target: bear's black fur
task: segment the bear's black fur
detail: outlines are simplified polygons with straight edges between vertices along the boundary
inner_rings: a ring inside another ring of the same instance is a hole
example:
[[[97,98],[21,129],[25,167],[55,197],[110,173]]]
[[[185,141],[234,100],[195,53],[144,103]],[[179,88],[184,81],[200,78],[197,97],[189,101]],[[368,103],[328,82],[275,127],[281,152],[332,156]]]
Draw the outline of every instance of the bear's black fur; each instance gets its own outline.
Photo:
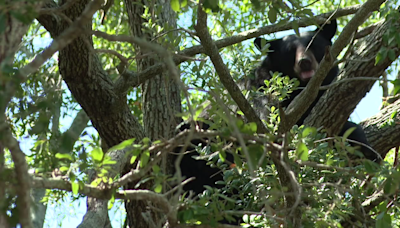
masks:
[[[213,187],[218,188],[216,182],[222,180],[222,174],[220,169],[216,167],[211,167],[207,165],[207,161],[200,159],[195,159],[194,156],[200,155],[196,152],[194,147],[190,145],[186,149],[186,154],[182,156],[182,159],[180,163],[180,167],[182,176],[186,178],[194,177],[195,179],[189,182],[183,186],[183,191],[193,191],[197,195],[201,193],[205,190],[204,186],[207,185]],[[192,145],[196,146],[200,145],[202,146],[206,146],[205,140],[197,139],[191,141]],[[199,127],[204,130],[208,130],[210,126],[203,122],[199,122]],[[190,129],[190,124],[183,124],[180,128],[181,131],[188,129]],[[233,158],[231,154],[227,154],[227,161],[233,162]],[[173,151],[178,154],[182,151],[182,147],[178,147]]]
[[[274,40],[269,42],[261,38],[256,38],[254,42],[255,46],[261,51],[266,43],[270,44],[268,55],[256,71],[256,81],[252,85],[258,88],[264,85],[264,80],[269,80],[271,77],[269,72],[277,72],[282,73],[282,76],[287,76],[298,79],[300,83],[299,87],[305,87],[310,79],[315,73],[324,55],[326,48],[332,44],[331,40],[336,32],[337,26],[336,19],[323,27],[312,32],[301,33],[300,36],[292,35],[287,36],[281,39]],[[323,85],[328,85],[338,76],[338,67],[337,65],[329,71],[322,84]],[[303,115],[297,123],[298,125],[302,124],[324,92],[324,90],[320,90],[317,97],[310,107]],[[286,100],[282,102],[282,107],[287,107],[290,103],[302,90],[294,90]]]
[[[324,55],[326,48],[332,44],[331,40],[335,34],[337,29],[337,21],[333,19],[330,23],[325,25],[320,29],[310,32],[301,33],[300,36],[292,35],[287,36],[281,39],[274,40],[269,42],[261,38],[256,38],[254,42],[255,46],[261,51],[266,43],[270,44],[269,49],[269,53],[261,65],[255,72],[255,78],[247,84],[257,89],[264,85],[264,80],[269,80],[271,77],[270,72],[277,72],[282,73],[282,76],[288,76],[293,79],[298,79],[300,83],[299,87],[305,87],[310,79],[313,77]],[[361,151],[367,159],[375,161],[379,163],[381,159],[376,153],[368,148],[370,146],[361,127],[355,123],[347,121],[344,125],[339,135],[341,136],[350,128],[355,127],[355,129],[347,138],[369,146],[367,148],[361,145]],[[325,92],[325,90],[320,90],[316,98],[307,110],[297,122],[297,125],[302,125],[305,119],[310,113],[312,109]],[[328,85],[338,76],[338,67],[336,64],[328,73],[321,85]],[[287,107],[302,90],[296,90],[291,93],[287,99],[282,102],[282,107]],[[350,143],[354,146],[360,146],[355,143]]]
[[[300,33],[300,36],[292,35],[279,39],[268,42],[261,38],[256,38],[254,42],[257,48],[261,50],[266,43],[270,44],[268,55],[259,68],[256,69],[254,78],[245,82],[246,89],[257,89],[265,85],[263,81],[271,78],[270,72],[280,72],[284,76],[288,76],[300,80],[300,87],[305,87],[310,79],[316,72],[325,52],[325,49],[332,44],[331,41],[338,27],[335,19],[321,28],[311,32]],[[204,185],[219,188],[216,182],[223,179],[220,169],[211,167],[203,160],[197,160],[193,158],[197,153],[191,152],[184,155],[180,164],[181,173],[185,178],[195,177],[195,179],[187,184],[182,188],[186,191],[192,191],[197,195],[205,190]],[[355,129],[348,138],[369,145],[362,128],[358,125],[351,122],[346,122],[340,135],[353,126]],[[322,85],[328,85],[338,76],[338,67],[334,66],[328,73],[322,84]],[[298,125],[302,124],[324,92],[324,90],[320,90],[317,97],[309,108],[297,123]],[[361,150],[366,158],[379,162],[380,160],[373,151],[363,147]],[[287,107],[290,103],[302,90],[295,90],[286,100],[282,102],[282,107]],[[192,144],[197,145],[202,143],[205,144],[202,140],[193,140]],[[185,130],[191,127],[187,124],[180,126],[180,130]],[[207,130],[210,126],[201,122],[201,128]],[[177,147],[174,152],[180,153],[181,147]],[[228,161],[233,162],[233,157],[229,154]],[[192,146],[186,150],[194,150]]]

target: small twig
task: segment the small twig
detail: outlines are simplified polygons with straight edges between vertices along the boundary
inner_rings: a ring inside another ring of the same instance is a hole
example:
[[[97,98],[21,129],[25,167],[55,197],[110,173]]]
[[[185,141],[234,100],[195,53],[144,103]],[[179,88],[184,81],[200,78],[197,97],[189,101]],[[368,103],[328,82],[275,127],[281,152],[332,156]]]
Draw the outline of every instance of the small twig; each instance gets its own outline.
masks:
[[[349,56],[351,55],[354,45],[355,39],[355,34],[357,33],[357,29],[352,35],[350,43],[348,46],[348,47],[345,53],[341,59],[339,60],[335,60],[337,61],[333,64],[336,65],[337,65],[341,63],[346,61]]]
[[[292,23],[285,23],[283,24],[275,25],[270,25],[242,32],[236,35],[218,40],[214,41],[218,49],[230,46],[237,43],[263,35],[291,29],[293,27]],[[162,62],[154,65],[139,73],[134,77],[130,78],[128,82],[122,78],[116,82],[117,91],[128,91],[132,87],[136,87],[155,76],[160,74],[165,68],[165,66]],[[202,45],[197,45],[181,51],[174,55],[173,56],[174,63],[177,65],[188,60],[188,58],[204,52],[205,51]],[[296,23],[299,27],[303,27],[325,22],[327,17],[331,16],[333,12],[323,13],[312,18],[306,18],[296,21]],[[340,9],[339,8],[333,18],[336,18],[345,16],[356,13],[362,6],[358,5],[356,6],[347,7]],[[114,40],[108,39],[111,41],[120,41],[127,42],[123,40]],[[102,37],[107,39],[110,37]]]
[[[128,63],[128,59],[118,52],[114,50],[104,49],[95,49],[95,52],[100,53],[106,53],[114,55],[122,62],[126,64]]]
[[[281,151],[280,156],[280,163],[282,167],[283,167],[287,174],[286,176],[289,177],[290,181],[292,185],[292,189],[293,191],[297,190],[297,191],[292,193],[294,193],[295,201],[293,202],[289,202],[293,200],[288,200],[288,201],[291,205],[289,216],[293,216],[293,215],[297,209],[297,208],[301,201],[302,189],[301,185],[299,183],[296,178],[294,171],[290,169],[290,167],[286,164],[287,150],[285,149]],[[287,134],[285,134],[283,138],[283,148],[287,148],[287,144],[288,142],[287,138]],[[299,218],[295,218],[293,219],[297,219]],[[286,182],[284,185],[287,184]]]
[[[14,170],[16,175],[16,179],[19,187],[15,189],[18,196],[17,201],[17,209],[20,215],[19,221],[22,227],[30,228],[33,227],[31,213],[31,199],[30,195],[31,187],[31,183],[28,172],[28,166],[26,160],[25,155],[22,151],[17,140],[13,136],[6,120],[4,112],[0,117],[0,130],[2,137],[0,137],[0,143],[6,148],[10,149],[12,159],[14,163]]]

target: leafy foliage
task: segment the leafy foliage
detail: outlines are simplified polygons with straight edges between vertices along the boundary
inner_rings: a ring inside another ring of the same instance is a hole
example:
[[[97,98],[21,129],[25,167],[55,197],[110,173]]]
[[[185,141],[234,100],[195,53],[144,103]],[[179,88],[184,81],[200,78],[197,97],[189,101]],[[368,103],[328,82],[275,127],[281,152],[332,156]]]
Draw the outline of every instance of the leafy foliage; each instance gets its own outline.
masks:
[[[182,92],[182,113],[178,114],[186,120],[202,121],[211,125],[210,129],[221,133],[205,147],[195,147],[200,157],[205,158],[209,164],[223,170],[222,189],[208,188],[199,197],[179,197],[178,220],[184,224],[200,223],[214,225],[224,219],[230,221],[239,217],[243,219],[245,227],[261,227],[292,226],[284,219],[290,213],[284,199],[293,193],[280,181],[279,170],[272,161],[272,154],[277,147],[281,148],[291,170],[302,191],[295,196],[300,198],[301,218],[304,227],[344,227],[344,222],[356,219],[355,226],[391,227],[400,224],[400,209],[397,194],[400,188],[400,168],[389,164],[395,156],[393,151],[381,167],[362,158],[362,154],[348,145],[345,134],[344,138],[327,137],[325,130],[295,125],[286,135],[279,132],[280,108],[277,104],[258,108],[268,109],[269,115],[264,122],[270,134],[258,135],[256,125],[245,120],[219,79],[213,64],[206,55],[199,55],[180,64],[179,68],[182,81],[188,93]],[[102,150],[99,136],[89,121],[83,120],[80,124],[74,125],[82,108],[71,94],[60,73],[57,53],[23,83],[17,85],[15,95],[8,104],[5,112],[14,137],[28,145],[23,148],[28,158],[28,164],[34,174],[43,177],[62,177],[71,183],[72,194],[56,189],[47,190],[45,202],[61,202],[67,199],[80,200],[85,196],[79,193],[87,182],[93,186],[112,185],[121,176],[109,177],[115,163],[106,151]],[[208,28],[213,39],[217,40],[236,35],[241,32],[271,24],[283,25],[293,20],[293,34],[301,31],[295,19],[310,18],[317,14],[360,3],[354,0],[337,2],[325,0],[315,1],[289,0],[285,1],[235,0],[228,1],[204,0],[203,5],[209,16]],[[159,10],[146,6],[143,15],[143,30],[153,34],[154,40],[168,50],[182,50],[201,44],[194,31],[197,20],[195,1],[171,0],[171,7],[176,13],[178,29],[157,24],[162,16]],[[37,22],[30,23],[38,14],[30,8],[24,15],[17,8],[11,7],[7,14],[0,12],[0,34],[6,33],[8,16],[31,26],[15,56],[12,66],[1,63],[1,80],[12,81],[15,72],[27,64],[51,42],[50,34]],[[164,143],[145,138],[140,141],[129,139],[109,149],[109,151],[126,150],[129,162],[139,170],[150,169],[151,174],[143,178],[135,185],[138,189],[143,183],[154,181],[151,190],[157,193],[166,193],[177,179],[163,171],[151,149]],[[127,70],[134,72],[142,71],[135,61],[147,55],[155,57],[155,53],[137,53],[133,44],[125,42],[112,42],[93,35],[93,46],[99,57],[106,75],[114,82],[122,77],[118,68],[121,63],[121,57],[110,52],[115,51],[126,59]],[[253,71],[264,54],[256,53],[249,40],[226,47],[219,51],[233,79],[254,77]],[[242,91],[250,99],[259,96],[269,96],[276,104],[286,99],[291,92],[297,88],[299,82],[274,72],[272,79],[265,82],[266,87],[257,91]],[[115,1],[108,13],[104,25],[97,16],[93,21],[93,29],[103,31],[111,35],[129,35],[128,17],[122,1]],[[384,46],[375,58],[376,66],[386,59],[395,61],[395,48],[400,48],[400,35],[397,29],[390,29],[384,35]],[[138,86],[129,90],[126,101],[135,117],[143,124],[142,88]],[[20,217],[16,209],[16,192],[7,189],[2,207],[7,213],[10,225],[16,226]],[[379,13],[373,12],[370,20],[362,26],[367,26],[381,19],[398,21],[400,17],[393,1],[388,1]],[[382,190],[386,199],[375,206],[373,196]],[[4,166],[13,168],[14,164],[6,149]],[[400,90],[400,81],[392,80],[394,97]],[[15,174],[3,169],[0,175],[2,181]],[[234,155],[235,164],[227,164],[226,159],[228,152]],[[349,21],[350,16],[338,19],[342,27]],[[396,111],[388,121],[388,126],[395,125]],[[117,205],[112,191],[109,209]],[[206,109],[213,122],[201,115]],[[233,138],[244,141],[245,145],[229,141]],[[370,209],[366,214],[358,210],[362,206]],[[267,34],[270,39],[282,36],[277,34]],[[96,172],[96,177],[91,179],[87,173]],[[388,72],[396,72],[396,62]],[[5,89],[2,84],[0,88],[1,95]],[[154,57],[156,63],[163,59]],[[23,1],[15,1],[15,7]],[[5,2],[0,2],[0,6],[6,6]]]

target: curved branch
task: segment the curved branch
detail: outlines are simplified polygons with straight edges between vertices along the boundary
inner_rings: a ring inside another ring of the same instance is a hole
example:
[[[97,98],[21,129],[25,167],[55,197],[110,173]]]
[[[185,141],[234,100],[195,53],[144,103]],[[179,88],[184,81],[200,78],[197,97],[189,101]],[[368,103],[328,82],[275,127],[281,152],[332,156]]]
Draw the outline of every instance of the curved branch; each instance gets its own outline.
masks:
[[[320,64],[318,70],[307,85],[305,90],[304,90],[291,102],[286,111],[285,121],[283,121],[283,131],[290,129],[303,114],[315,99],[318,93],[318,90],[328,71],[332,68],[335,60],[340,53],[349,42],[351,39],[352,35],[357,29],[370,15],[370,13],[378,9],[385,0],[368,0],[359,10],[344,28],[339,36],[332,46],[330,51],[326,51],[325,55]],[[310,115],[305,119],[305,124],[307,124],[312,115]],[[319,127],[322,125],[311,124],[311,126]],[[341,124],[337,131],[338,133],[340,130],[342,125]],[[322,126],[329,127],[324,125]]]
[[[386,107],[377,114],[361,122],[360,124],[364,129],[368,140],[375,150],[379,151],[382,157],[385,157],[387,153],[391,148],[400,146],[400,100],[397,100],[396,102]]]
[[[323,126],[333,135],[337,134],[357,105],[371,88],[375,82],[368,80],[362,80],[360,81],[350,81],[346,83],[341,83],[336,85],[329,89],[319,101],[312,111],[309,117],[305,120],[305,124],[318,127]],[[346,63],[340,75],[339,79],[348,78],[356,78],[361,77],[378,78],[382,75],[386,68],[390,66],[392,62],[389,58],[383,59],[380,64],[375,65],[375,58],[384,43],[382,39],[383,35],[390,29],[400,29],[400,21],[389,20],[380,23],[371,35],[366,37],[356,44],[354,52]],[[393,48],[396,59],[400,54],[400,48]],[[384,154],[384,151],[377,151]],[[376,149],[374,144],[370,144]]]
[[[275,24],[242,32],[236,35],[218,40],[214,41],[214,42],[218,49],[226,47],[263,35],[291,29],[293,28],[293,22],[289,22],[284,24]],[[132,87],[136,87],[160,73],[165,69],[165,65],[161,63],[152,66],[141,72],[132,75],[126,79],[122,77],[116,82],[116,86],[119,91],[126,91]],[[347,7],[330,12],[321,14],[314,17],[297,20],[296,23],[299,27],[304,27],[320,23],[324,23],[326,19],[332,16],[332,18],[337,18],[353,14],[357,12],[360,9],[361,5]],[[174,61],[177,65],[189,59],[188,57],[192,57],[198,54],[204,53],[205,51],[202,45],[197,45],[181,51],[174,55]]]

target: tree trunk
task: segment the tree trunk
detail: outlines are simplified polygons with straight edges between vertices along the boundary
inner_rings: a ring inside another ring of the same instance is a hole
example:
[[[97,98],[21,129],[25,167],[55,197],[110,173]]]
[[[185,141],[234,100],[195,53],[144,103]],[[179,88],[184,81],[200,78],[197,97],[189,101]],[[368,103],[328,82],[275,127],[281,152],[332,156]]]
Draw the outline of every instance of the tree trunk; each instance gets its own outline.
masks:
[[[143,119],[146,136],[152,140],[163,139],[168,139],[172,137],[175,127],[181,120],[174,115],[181,111],[181,103],[179,87],[174,78],[166,73],[152,77],[142,85]],[[145,1],[139,1],[125,0],[125,4],[127,9],[132,35],[136,37],[141,37],[151,42],[155,35],[144,31],[146,20],[142,17],[145,7],[148,8],[154,22],[155,21],[162,27],[168,26],[174,28],[176,27],[176,20],[175,15],[170,6],[170,1],[156,0],[154,5],[146,4]],[[160,227],[164,220],[156,213],[151,213],[151,222],[146,220],[143,214],[144,208],[149,207],[148,202],[142,201],[127,201],[126,206],[128,225],[131,227]],[[139,72],[145,70],[153,65],[158,61],[163,61],[152,55],[149,57],[137,59],[137,68]],[[165,156],[162,160],[162,169],[167,173],[171,173],[173,169],[173,162],[171,156]],[[147,50],[135,45],[136,56],[145,56]],[[149,181],[141,185],[141,188],[149,189],[153,189],[153,182]],[[137,183],[131,183],[126,188],[132,190]],[[154,12],[160,10],[160,15]]]
[[[134,138],[139,142],[144,136],[143,128],[132,114],[130,109],[127,104],[126,96],[122,96],[114,90],[114,84],[103,69],[100,61],[97,55],[93,50],[93,43],[91,35],[82,35],[76,39],[69,45],[59,52],[59,70],[71,93],[88,115],[93,125],[98,132],[106,149],[128,139]],[[108,216],[107,201],[90,198],[88,198],[88,202],[87,212],[80,227],[107,227],[110,225]],[[49,31],[52,37],[56,37],[69,27],[69,23],[61,18],[54,15],[41,15],[38,19],[41,24]],[[78,0],[67,9],[63,13],[73,21],[80,16],[83,10],[89,1],[87,0]],[[47,2],[46,7],[51,8],[58,7],[54,2]],[[91,22],[84,25],[89,32],[92,26]],[[60,5],[65,4],[63,0]]]
[[[354,48],[353,53],[349,58],[342,70],[339,78],[340,80],[349,79],[353,80],[337,84],[330,88],[319,101],[312,111],[309,117],[305,120],[305,124],[317,127],[323,126],[331,134],[336,134],[340,132],[341,128],[360,101],[372,87],[375,82],[374,80],[357,80],[357,77],[362,77],[379,78],[383,73],[387,67],[391,65],[392,61],[388,58],[375,66],[375,59],[380,49],[384,44],[382,37],[389,29],[400,28],[400,21],[391,19],[378,25],[372,34],[358,41]],[[392,136],[398,139],[387,143],[386,138],[381,138],[370,142],[372,147],[382,155],[387,153],[388,146],[391,148],[400,144],[400,133],[396,133]],[[400,55],[400,49],[394,47],[396,58]],[[368,140],[374,136],[369,136],[367,131]],[[387,146],[381,147],[384,143]]]

